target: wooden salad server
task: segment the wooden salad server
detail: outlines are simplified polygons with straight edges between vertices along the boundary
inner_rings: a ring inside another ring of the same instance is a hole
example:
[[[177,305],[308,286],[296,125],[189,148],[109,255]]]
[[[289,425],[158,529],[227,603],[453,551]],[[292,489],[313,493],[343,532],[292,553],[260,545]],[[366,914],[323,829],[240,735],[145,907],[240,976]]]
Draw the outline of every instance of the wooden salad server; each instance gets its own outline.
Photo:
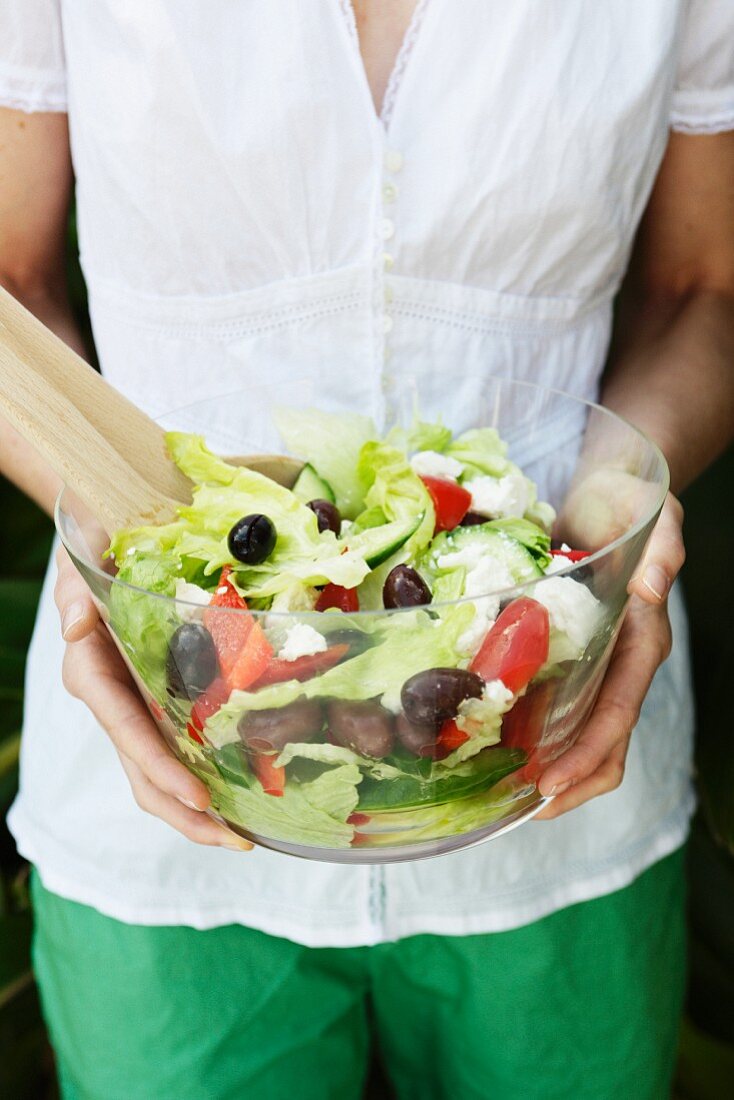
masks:
[[[123,527],[164,523],[174,518],[177,508],[191,501],[192,484],[166,454],[164,432],[148,415],[122,395],[8,293],[0,287],[0,412],[38,451],[110,534]],[[290,488],[303,465],[301,461],[282,455],[257,455],[228,459],[235,464],[247,466]]]

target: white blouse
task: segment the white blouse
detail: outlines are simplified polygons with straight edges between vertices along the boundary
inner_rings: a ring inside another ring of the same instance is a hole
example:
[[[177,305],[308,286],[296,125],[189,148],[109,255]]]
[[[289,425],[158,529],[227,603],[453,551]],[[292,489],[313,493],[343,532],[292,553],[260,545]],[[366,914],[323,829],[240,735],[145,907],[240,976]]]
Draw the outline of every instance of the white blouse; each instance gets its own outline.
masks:
[[[377,409],[397,371],[419,376],[422,411],[459,415],[473,397],[463,372],[480,371],[536,381],[594,398],[608,347],[611,307],[672,126],[695,133],[734,128],[734,4],[728,0],[421,0],[395,68],[381,120],[374,112],[348,4],[337,0],[126,0],[3,0],[0,10],[0,102],[25,110],[68,111],[76,176],[80,245],[97,347],[106,377],[153,414],[263,378],[286,385],[290,376],[319,375],[327,399]],[[50,889],[129,922],[207,926],[236,921],[308,944],[360,945],[417,933],[471,933],[516,927],[568,904],[615,890],[684,841],[693,800],[690,786],[692,714],[683,614],[678,597],[670,601],[678,639],[645,704],[621,788],[551,823],[534,823],[482,847],[437,859],[387,867],[345,867],[307,863],[259,849],[249,855],[197,847],[136,807],[114,750],[83,705],[67,697],[60,682],[62,645],[48,578],[29,659],[21,790],[11,814],[12,831]]]

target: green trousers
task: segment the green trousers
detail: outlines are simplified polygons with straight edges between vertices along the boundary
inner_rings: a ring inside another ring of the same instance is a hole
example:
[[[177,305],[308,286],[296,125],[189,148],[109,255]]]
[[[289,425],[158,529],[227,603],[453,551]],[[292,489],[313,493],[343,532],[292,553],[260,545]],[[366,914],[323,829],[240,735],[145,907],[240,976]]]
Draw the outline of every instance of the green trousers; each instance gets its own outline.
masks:
[[[684,979],[684,890],[681,851],[652,867],[629,887],[599,899],[569,907],[534,924],[504,933],[451,937],[420,935],[373,947],[311,949],[234,924],[209,930],[127,925],[47,892],[35,876],[35,963],[45,1014],[57,1054],[63,1100],[358,1100],[372,1052],[376,1050],[397,1097],[407,1100],[517,1100],[667,1100],[673,1068]]]

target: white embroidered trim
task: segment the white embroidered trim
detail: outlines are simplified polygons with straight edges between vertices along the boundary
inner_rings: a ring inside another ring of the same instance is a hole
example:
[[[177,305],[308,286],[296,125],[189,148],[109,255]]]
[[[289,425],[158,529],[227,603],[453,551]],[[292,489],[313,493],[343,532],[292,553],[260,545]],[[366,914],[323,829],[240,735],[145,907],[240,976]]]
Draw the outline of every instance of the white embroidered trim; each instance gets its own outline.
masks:
[[[20,80],[10,77],[0,78],[0,106],[29,113],[38,112],[58,112],[63,113],[67,111],[67,102],[65,82],[63,76],[53,82],[45,82],[40,86],[33,86],[33,82]]]
[[[389,77],[380,111],[379,118],[386,130],[389,126],[395,106],[400,85],[410,57],[418,37],[423,19],[429,0],[418,0]],[[349,33],[359,53],[359,38],[354,9],[351,0],[338,0]],[[360,54],[360,62],[363,63]]]
[[[715,116],[706,118],[702,117],[698,118],[692,115],[684,115],[680,113],[674,113],[671,117],[670,125],[673,131],[692,134],[712,134],[734,130],[734,110],[730,111],[723,111]]]
[[[409,59],[417,41],[421,26],[428,4],[428,0],[418,0],[389,78],[381,107],[380,118],[385,128],[389,127],[393,115],[398,93]]]

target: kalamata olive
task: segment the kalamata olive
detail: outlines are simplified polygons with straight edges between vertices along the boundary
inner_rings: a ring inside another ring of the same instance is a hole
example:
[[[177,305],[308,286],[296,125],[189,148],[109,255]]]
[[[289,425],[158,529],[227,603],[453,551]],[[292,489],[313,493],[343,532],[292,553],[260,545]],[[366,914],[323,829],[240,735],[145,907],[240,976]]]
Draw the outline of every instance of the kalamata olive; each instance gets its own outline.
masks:
[[[365,756],[380,758],[390,754],[394,744],[393,717],[390,711],[373,701],[355,702],[334,700],[327,704],[327,717],[329,729],[333,738],[337,743]]]
[[[253,565],[259,564],[269,557],[275,546],[277,535],[276,528],[268,516],[261,514],[250,514],[237,521],[230,530],[228,537],[228,547],[233,557],[244,564]]]
[[[458,668],[433,668],[416,674],[408,679],[402,687],[401,698],[403,709],[408,720],[415,725],[428,726],[438,729],[445,720],[456,715],[460,703],[469,698],[481,698],[485,682],[477,674]]]
[[[460,522],[460,526],[465,527],[479,525],[488,522],[489,518],[476,512],[468,511]]]
[[[394,567],[387,576],[383,588],[383,601],[384,607],[389,609],[418,606],[430,604],[432,597],[430,589],[418,571],[407,565],[402,564]]]
[[[325,499],[318,498],[308,502],[307,506],[316,514],[319,531],[331,530],[337,537],[341,531],[341,514],[335,504]]]
[[[427,756],[432,755],[436,745],[437,731],[434,725],[416,725],[410,722],[402,712],[396,719],[396,730],[397,738],[408,751],[418,756]]]
[[[302,697],[294,702],[283,707],[251,711],[244,714],[238,724],[238,731],[244,743],[248,748],[258,751],[282,750],[288,743],[306,741],[321,730],[323,723],[323,713],[321,703],[315,700],[309,700]]]
[[[196,623],[184,623],[176,629],[169,642],[165,665],[167,685],[171,693],[176,696],[193,700],[206,688],[217,675],[219,670],[217,655],[212,636],[204,626]]]
[[[349,646],[349,657],[352,657],[364,651],[372,646],[373,642],[372,636],[364,631],[348,628],[343,628],[335,630],[330,630],[327,637],[329,647],[345,644]]]

